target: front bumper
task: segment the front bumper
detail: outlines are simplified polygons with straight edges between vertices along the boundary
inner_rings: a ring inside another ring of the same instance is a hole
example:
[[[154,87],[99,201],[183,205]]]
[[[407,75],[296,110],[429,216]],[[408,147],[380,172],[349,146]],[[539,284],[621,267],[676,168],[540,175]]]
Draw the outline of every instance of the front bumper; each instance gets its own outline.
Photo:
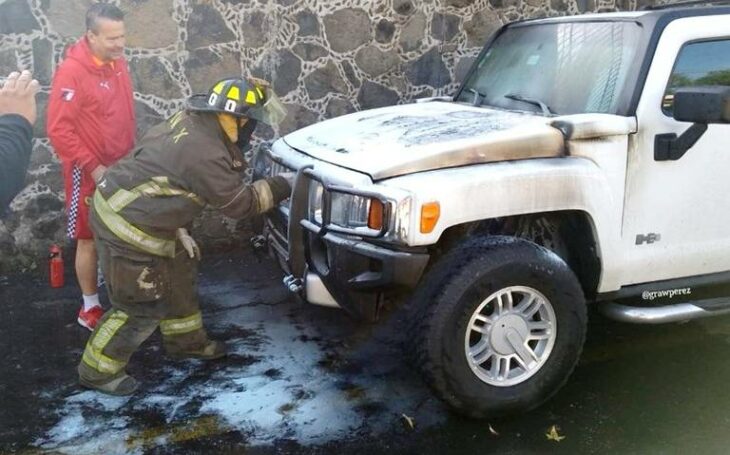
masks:
[[[328,231],[306,219],[309,187],[311,180],[299,172],[288,207],[282,206],[270,213],[266,219],[264,233],[271,252],[285,272],[291,275],[289,282],[293,280],[301,284],[301,296],[311,303],[340,307],[358,317],[374,320],[384,294],[414,288],[419,281],[429,260],[429,255],[425,249],[396,250],[361,238]]]

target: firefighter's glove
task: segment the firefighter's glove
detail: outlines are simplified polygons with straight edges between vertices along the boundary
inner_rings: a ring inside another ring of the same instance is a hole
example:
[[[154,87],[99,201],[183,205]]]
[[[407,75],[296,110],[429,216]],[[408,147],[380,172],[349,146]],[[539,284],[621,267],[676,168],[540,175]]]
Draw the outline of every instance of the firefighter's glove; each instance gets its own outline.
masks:
[[[285,173],[254,182],[253,185],[259,195],[265,192],[270,192],[270,199],[273,199],[267,203],[261,203],[265,201],[259,201],[260,212],[263,213],[280,203],[280,202],[290,198],[292,191],[292,183],[284,176],[288,175]]]
[[[200,260],[201,257],[200,250],[196,242],[193,238],[185,228],[178,228],[176,232],[176,236],[180,241],[190,258],[194,258]]]
[[[296,176],[297,174],[294,172],[286,172],[284,173],[278,174],[278,175],[286,180],[289,186],[290,190],[290,192],[293,190]]]

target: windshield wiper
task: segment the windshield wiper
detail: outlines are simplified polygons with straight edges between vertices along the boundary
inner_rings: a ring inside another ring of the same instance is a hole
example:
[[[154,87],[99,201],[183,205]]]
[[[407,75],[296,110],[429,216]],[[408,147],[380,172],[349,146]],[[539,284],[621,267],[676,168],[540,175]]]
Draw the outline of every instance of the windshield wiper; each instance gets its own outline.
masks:
[[[521,95],[514,93],[504,95],[505,99],[506,98],[531,104],[540,107],[544,116],[549,116],[555,114],[551,110],[545,103],[540,100],[531,98],[527,98]]]
[[[477,106],[481,105],[481,102],[479,102],[480,95],[482,99],[486,99],[486,95],[472,88],[468,88],[467,91],[474,94],[474,98],[472,102],[473,106]]]

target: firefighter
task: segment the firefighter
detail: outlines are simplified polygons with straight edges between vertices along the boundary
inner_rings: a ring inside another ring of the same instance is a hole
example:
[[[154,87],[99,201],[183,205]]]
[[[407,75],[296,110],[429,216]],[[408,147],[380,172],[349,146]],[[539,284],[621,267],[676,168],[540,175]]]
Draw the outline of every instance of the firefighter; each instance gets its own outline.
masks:
[[[229,217],[241,219],[265,212],[290,196],[292,175],[270,177],[247,184],[243,183],[241,173],[245,165],[241,154],[258,122],[277,123],[286,114],[267,82],[256,79],[231,78],[218,81],[206,95],[196,95],[188,99],[184,109],[150,130],[128,156],[109,168],[98,183],[93,199],[91,223],[113,310],[107,312],[89,338],[78,369],[81,385],[114,395],[129,395],[137,389],[137,381],[124,371],[132,353],[159,327],[166,353],[173,358],[215,359],[225,356],[224,343],[209,339],[204,328],[197,298],[197,261],[200,255],[198,247],[186,229],[206,205],[219,209]]]

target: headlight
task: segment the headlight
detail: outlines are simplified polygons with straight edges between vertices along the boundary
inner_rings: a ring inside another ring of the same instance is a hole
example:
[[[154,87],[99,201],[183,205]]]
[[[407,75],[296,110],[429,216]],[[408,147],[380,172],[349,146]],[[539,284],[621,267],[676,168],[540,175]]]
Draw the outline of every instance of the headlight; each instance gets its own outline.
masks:
[[[378,191],[373,191],[371,187],[359,188],[344,186],[321,180],[319,176],[309,169],[303,169],[300,175],[307,179],[307,207],[306,216],[309,222],[321,227],[320,233],[329,231],[366,237],[386,237],[391,227],[392,210],[397,200]]]
[[[308,205],[309,209],[309,219],[319,225],[323,224],[322,223],[323,189],[323,185],[317,181],[312,181],[309,187]]]
[[[382,231],[384,224],[384,208],[383,204],[379,199],[360,195],[332,191],[330,194],[330,223],[336,226],[357,231],[374,231],[374,233],[378,233]]]
[[[345,233],[359,234],[371,236],[377,236],[381,234],[386,223],[386,216],[384,203],[379,199],[364,195],[347,193],[333,189],[325,191],[323,184],[313,179],[309,185],[308,202],[308,219],[318,225],[326,224],[331,230],[346,230]],[[329,215],[328,219],[325,224],[325,212]]]

